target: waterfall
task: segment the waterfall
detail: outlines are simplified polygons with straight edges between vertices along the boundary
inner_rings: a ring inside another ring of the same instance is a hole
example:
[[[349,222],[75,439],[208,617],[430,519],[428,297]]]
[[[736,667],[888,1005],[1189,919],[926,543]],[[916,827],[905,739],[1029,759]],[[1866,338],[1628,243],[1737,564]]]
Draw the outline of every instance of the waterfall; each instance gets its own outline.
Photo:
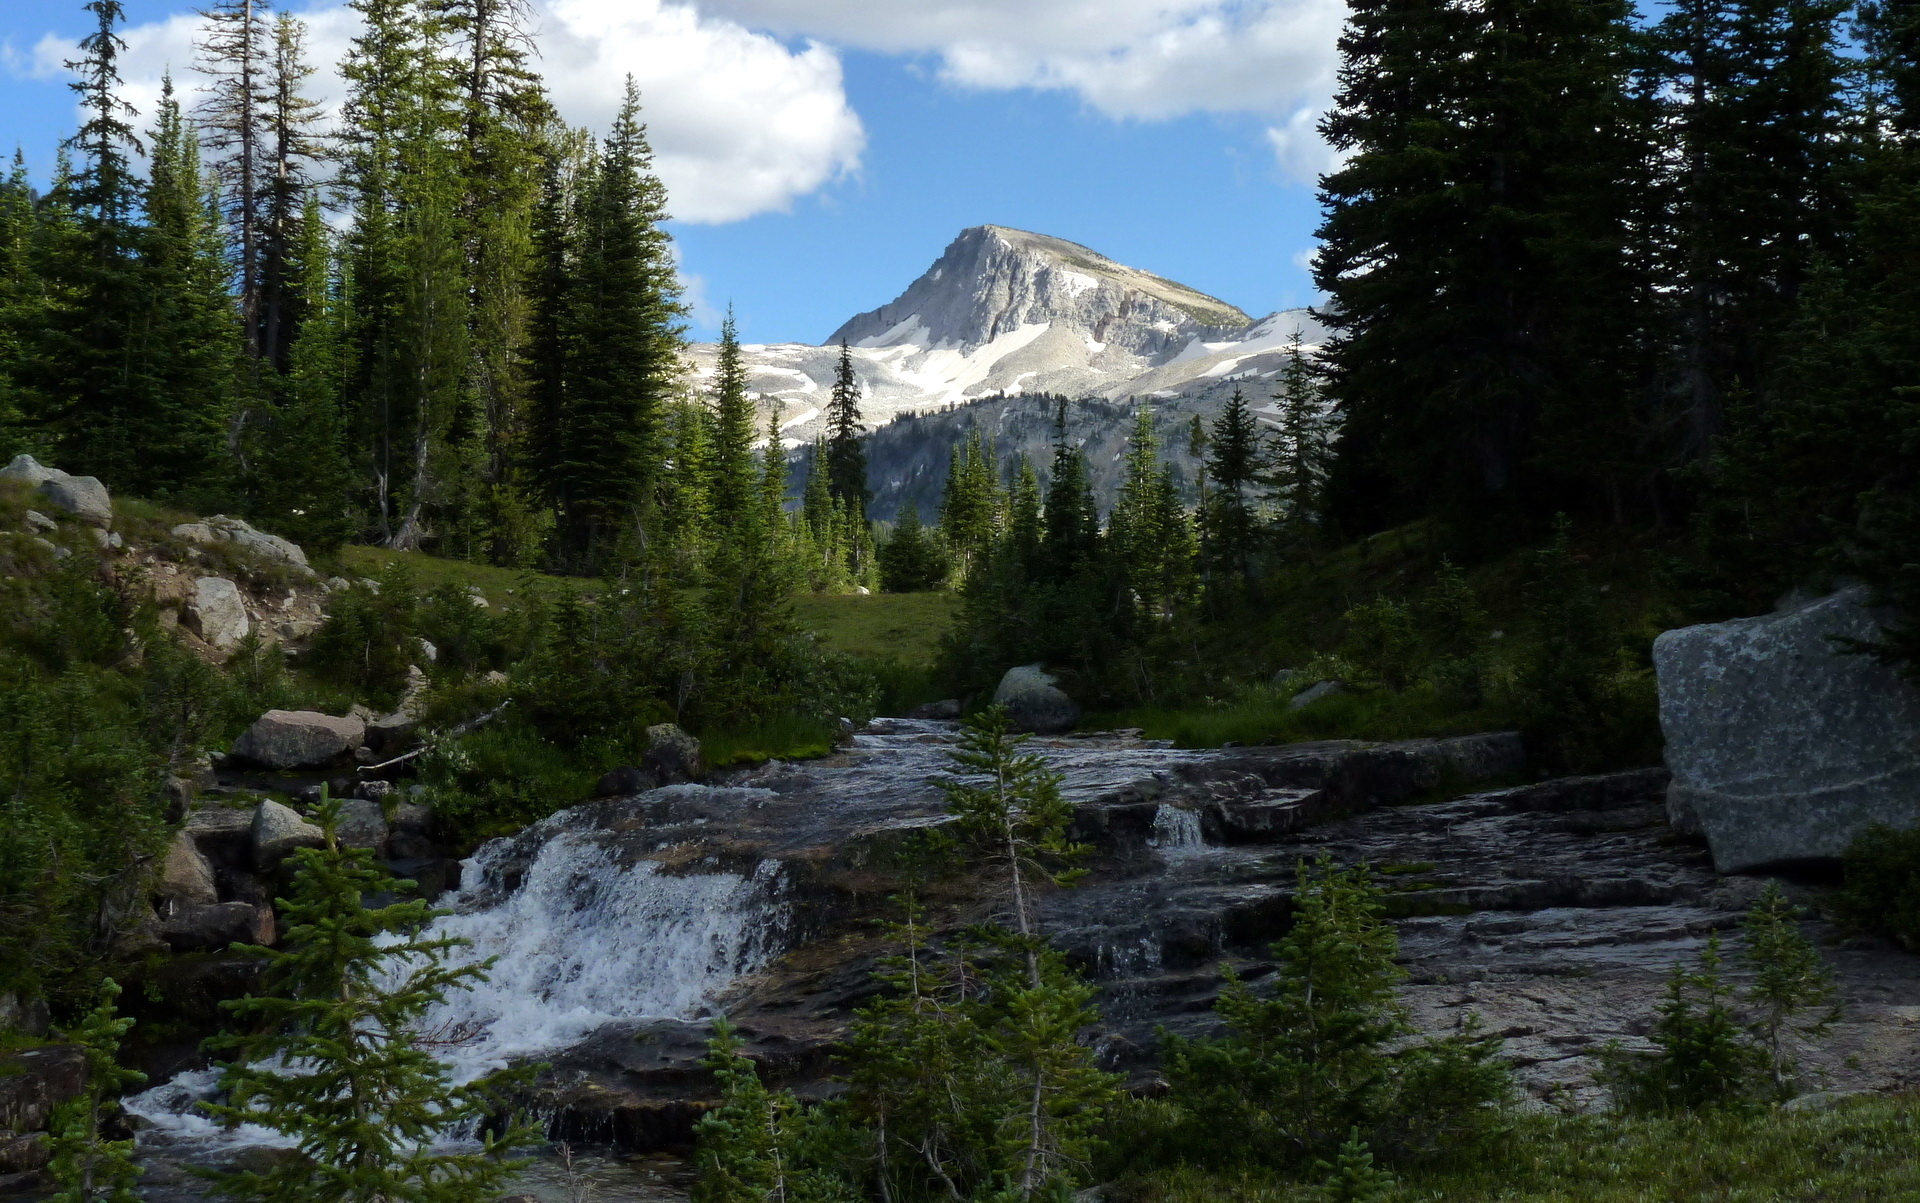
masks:
[[[1161,803],[1156,809],[1149,844],[1165,853],[1181,849],[1193,849],[1204,846],[1200,817],[1196,811]]]
[[[425,1018],[421,1029],[437,1039],[466,1037],[447,1051],[460,1076],[469,1076],[516,1058],[567,1047],[609,1022],[642,1017],[695,1018],[711,994],[778,953],[787,918],[779,864],[764,860],[750,873],[666,873],[653,861],[627,862],[588,833],[562,831],[540,847],[519,889],[493,907],[443,917],[428,934],[470,940],[460,959],[496,958],[487,980],[466,991],[454,991]],[[470,889],[484,879],[491,844],[470,861],[465,877]]]

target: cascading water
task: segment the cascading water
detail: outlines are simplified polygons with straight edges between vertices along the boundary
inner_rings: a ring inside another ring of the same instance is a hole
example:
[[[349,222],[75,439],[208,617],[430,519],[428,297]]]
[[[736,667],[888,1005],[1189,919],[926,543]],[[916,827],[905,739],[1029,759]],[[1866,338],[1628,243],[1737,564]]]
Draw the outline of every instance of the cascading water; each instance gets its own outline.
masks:
[[[462,892],[450,901],[455,912],[436,921],[427,936],[466,939],[471,946],[454,954],[457,961],[494,960],[486,980],[456,991],[430,1011],[419,1027],[452,1069],[456,1081],[468,1081],[493,1068],[570,1046],[610,1023],[641,1018],[696,1018],[714,993],[779,953],[789,916],[779,862],[765,859],[749,872],[665,871],[657,862],[624,855],[585,831],[570,830],[571,812],[560,812],[525,835],[545,835],[511,889],[502,880],[501,863],[526,847],[526,840],[490,842],[463,866]],[[217,1072],[195,1070],[126,1100],[128,1109],[147,1123],[142,1145],[191,1149],[196,1160],[249,1145],[286,1143],[275,1134],[248,1126],[227,1130],[206,1117],[196,1104],[215,1095]]]
[[[439,1037],[463,1037],[447,1053],[463,1077],[516,1059],[571,1045],[612,1021],[645,1017],[693,1018],[713,993],[777,953],[787,917],[778,862],[762,861],[752,873],[667,873],[651,860],[629,863],[585,833],[562,831],[541,847],[519,888],[496,905],[444,917],[431,934],[467,939],[473,959],[496,958],[486,981],[454,994],[428,1014],[422,1029]],[[477,891],[505,840],[482,849],[465,870],[463,886]]]
[[[1149,843],[1164,854],[1204,847],[1204,841],[1199,813],[1187,808],[1162,804],[1156,808]]]

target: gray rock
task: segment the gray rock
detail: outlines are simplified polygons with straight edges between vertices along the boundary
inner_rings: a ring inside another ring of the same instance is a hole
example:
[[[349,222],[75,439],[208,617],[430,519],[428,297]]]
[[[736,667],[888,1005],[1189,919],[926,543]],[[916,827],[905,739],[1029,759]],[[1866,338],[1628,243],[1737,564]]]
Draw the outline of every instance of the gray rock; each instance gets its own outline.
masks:
[[[0,1134],[0,1173],[11,1174],[24,1174],[40,1170],[48,1164],[52,1156],[52,1145],[45,1133],[33,1133],[17,1137]]]
[[[246,902],[234,901],[207,905],[178,905],[160,920],[160,936],[176,952],[219,950],[233,943],[271,943],[272,933],[269,918],[267,926],[263,926],[260,908]]]
[[[661,785],[695,781],[704,775],[705,768],[699,740],[673,723],[651,725],[647,729],[648,745],[643,757],[642,767]]]
[[[950,721],[960,719],[962,711],[962,703],[957,699],[947,699],[924,704],[910,710],[906,717],[911,719],[937,721]]]
[[[87,1083],[88,1063],[85,1050],[75,1044],[54,1044],[0,1056],[0,1131],[31,1132],[44,1129],[57,1107],[82,1095]]]
[[[0,994],[0,1032],[16,1031],[35,1036],[44,1035],[48,1030],[50,1022],[49,1008],[44,998],[34,997],[23,997],[19,992],[9,991]]]
[[[1321,681],[1298,693],[1289,701],[1288,708],[1292,710],[1298,710],[1331,696],[1336,696],[1346,692],[1345,686],[1340,681]]]
[[[1712,848],[1715,865],[1723,873],[1838,858],[1852,839],[1876,822],[1906,829],[1920,823],[1920,691],[1873,657],[1845,652],[1834,637],[1867,641],[1881,630],[1884,616],[1869,608],[1866,588],[1858,586],[1784,612],[1663,632],[1654,644],[1661,721],[1672,778],[1668,806],[1677,826],[1697,824]]]
[[[1018,731],[1045,734],[1056,734],[1071,730],[1082,714],[1081,706],[1059,687],[1055,678],[1038,663],[1009,669],[999,683],[993,698],[994,703],[1006,706],[1013,728]]]
[[[365,740],[366,725],[357,718],[332,716],[310,711],[270,710],[255,721],[233,745],[232,755],[269,768],[283,769],[324,767],[346,761]]]
[[[246,638],[252,628],[243,595],[234,581],[222,577],[208,576],[197,578],[195,600],[188,610],[188,621],[193,630],[207,643],[223,651],[230,649]]]
[[[417,833],[426,833],[431,831],[434,824],[434,811],[431,805],[418,802],[403,802],[394,808],[392,826],[395,831],[403,831]]]
[[[344,591],[351,588],[351,582],[342,577],[336,576],[327,579],[323,584],[325,591],[331,593]]]
[[[302,548],[289,540],[256,529],[242,519],[216,515],[205,522],[216,535],[263,558],[288,565],[312,576],[312,570]]]
[[[195,543],[210,544],[216,542],[218,537],[210,526],[205,523],[193,522],[178,524],[171,528],[171,534],[176,537],[185,539]]]
[[[324,845],[324,837],[320,828],[306,821],[295,812],[282,804],[270,800],[261,803],[254,813],[251,826],[251,841],[253,860],[256,867],[265,870],[276,868],[287,855],[299,848],[317,848]]]
[[[26,511],[25,517],[28,527],[35,530],[50,531],[57,529],[57,524],[55,520],[35,510],[30,509]]]
[[[219,901],[212,867],[199,850],[192,836],[182,829],[170,844],[154,888],[155,896],[164,901],[178,904],[209,905]]]
[[[371,849],[377,852],[384,851],[388,836],[388,826],[380,802],[359,798],[342,802],[336,828],[336,837],[341,844],[350,847]]]
[[[251,863],[251,836],[253,820],[253,806],[231,806],[214,803],[199,805],[189,812],[183,832],[190,838],[201,855],[217,866],[237,866]]]
[[[381,779],[373,779],[359,783],[355,791],[356,797],[382,806],[386,806],[386,799],[397,793],[397,788],[392,782]]]
[[[111,499],[107,489],[96,477],[63,476],[43,482],[40,490],[50,503],[88,524],[103,528],[110,526],[112,521]]]
[[[32,455],[21,454],[13,458],[4,469],[0,469],[0,480],[10,480],[23,482],[31,487],[40,487],[48,481],[64,477],[66,473],[41,465]]]
[[[1304,683],[1305,674],[1303,670],[1294,668],[1282,668],[1275,672],[1270,681],[1270,687],[1277,692],[1287,691],[1290,687],[1297,692]]]
[[[404,711],[396,712],[376,718],[367,724],[365,740],[368,747],[381,754],[390,755],[404,750],[415,741],[418,725],[416,717]]]

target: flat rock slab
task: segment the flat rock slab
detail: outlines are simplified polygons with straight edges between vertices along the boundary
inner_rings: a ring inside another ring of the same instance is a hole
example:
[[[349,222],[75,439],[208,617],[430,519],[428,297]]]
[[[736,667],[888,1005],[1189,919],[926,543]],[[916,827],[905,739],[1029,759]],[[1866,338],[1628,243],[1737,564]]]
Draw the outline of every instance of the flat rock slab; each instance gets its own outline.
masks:
[[[1668,766],[1674,771],[1669,806],[1677,826],[1697,826],[1712,847],[1717,868],[1729,872],[1838,858],[1853,839],[1875,822],[1906,829],[1920,823],[1920,689],[1871,656],[1849,651],[1846,641],[1873,641],[1886,618],[1869,607],[1866,588],[1856,587],[1779,614],[1668,631],[1656,639],[1653,651]]]

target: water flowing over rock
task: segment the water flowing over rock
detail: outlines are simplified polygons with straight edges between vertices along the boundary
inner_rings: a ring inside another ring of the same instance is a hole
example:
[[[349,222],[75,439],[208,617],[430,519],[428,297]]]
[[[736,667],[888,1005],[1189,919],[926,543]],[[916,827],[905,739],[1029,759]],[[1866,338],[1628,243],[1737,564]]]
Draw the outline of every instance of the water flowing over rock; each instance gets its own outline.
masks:
[[[1677,825],[1699,825],[1723,873],[1839,857],[1851,840],[1875,822],[1905,829],[1920,824],[1920,690],[1892,669],[1845,643],[1872,641],[1885,618],[1870,608],[1868,590],[1858,586],[1779,613],[1664,632],[1653,644],[1667,761],[1675,775],[1669,803]]]

